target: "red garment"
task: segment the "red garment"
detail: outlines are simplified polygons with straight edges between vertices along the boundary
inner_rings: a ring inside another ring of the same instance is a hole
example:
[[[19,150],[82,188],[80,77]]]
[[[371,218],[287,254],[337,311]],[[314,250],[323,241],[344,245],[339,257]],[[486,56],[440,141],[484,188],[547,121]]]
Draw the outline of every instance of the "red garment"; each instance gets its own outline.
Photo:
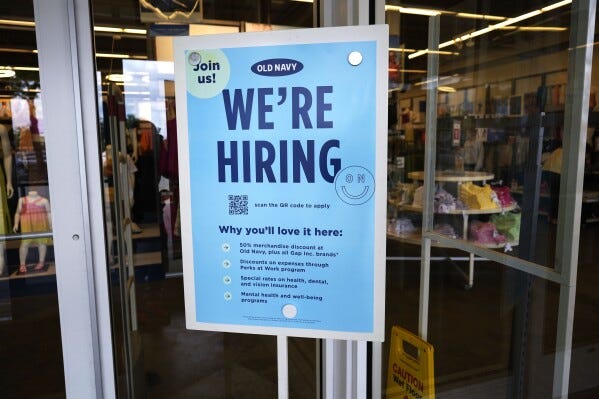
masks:
[[[173,180],[178,180],[178,153],[177,132],[176,117],[167,121],[166,125],[167,129],[167,156],[166,165],[165,176]]]
[[[154,127],[152,123],[145,121],[140,122],[137,130],[138,150],[140,154],[147,154],[153,151],[153,139]]]
[[[497,187],[492,187],[493,191],[495,192],[502,207],[504,207],[511,206],[514,202],[513,198],[511,196],[509,187],[505,186],[501,186]]]

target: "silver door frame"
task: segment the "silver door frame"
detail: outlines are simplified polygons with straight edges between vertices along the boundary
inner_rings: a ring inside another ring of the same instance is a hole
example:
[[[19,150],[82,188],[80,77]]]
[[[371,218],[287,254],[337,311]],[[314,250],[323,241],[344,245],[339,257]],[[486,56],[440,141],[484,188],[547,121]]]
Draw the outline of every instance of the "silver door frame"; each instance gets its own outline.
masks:
[[[43,104],[50,196],[52,203],[52,220],[66,393],[68,398],[115,398],[115,387],[108,282],[100,168],[94,55],[90,6],[88,0],[34,0],[35,20]]]

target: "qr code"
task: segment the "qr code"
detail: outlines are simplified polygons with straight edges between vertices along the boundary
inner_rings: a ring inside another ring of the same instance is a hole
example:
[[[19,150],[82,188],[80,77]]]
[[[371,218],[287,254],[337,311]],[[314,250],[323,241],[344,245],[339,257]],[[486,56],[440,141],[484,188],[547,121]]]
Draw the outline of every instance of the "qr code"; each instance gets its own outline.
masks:
[[[229,205],[229,215],[248,215],[248,195],[228,195]]]

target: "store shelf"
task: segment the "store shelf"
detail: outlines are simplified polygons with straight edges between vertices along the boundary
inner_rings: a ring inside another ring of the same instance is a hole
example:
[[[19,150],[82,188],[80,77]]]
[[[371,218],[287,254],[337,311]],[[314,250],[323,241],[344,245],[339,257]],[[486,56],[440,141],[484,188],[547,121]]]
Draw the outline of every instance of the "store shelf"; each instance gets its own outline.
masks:
[[[412,234],[400,235],[388,232],[387,237],[393,240],[404,243],[416,245],[421,245],[421,241],[422,239],[421,234],[417,233]],[[497,244],[479,244],[473,241],[464,241],[484,248],[495,249],[501,249],[507,246],[514,247],[520,244],[517,242],[513,242]],[[432,240],[432,246],[442,248],[452,248],[451,246],[443,245],[436,242]]]
[[[434,212],[437,214],[467,215],[495,214],[499,213],[508,212],[514,210],[518,208],[518,203],[514,203],[508,206],[489,209],[482,209],[478,210],[474,209],[456,210],[442,213],[438,212]],[[387,202],[399,210],[404,211],[418,212],[422,212],[422,207],[411,205],[406,205],[398,204],[397,201],[391,200]]]
[[[162,264],[162,254],[158,251],[153,252],[138,253],[133,255],[133,262],[135,267],[147,266],[151,265]]]
[[[453,182],[462,183],[460,182],[485,181],[491,180],[494,178],[494,174],[485,172],[469,171],[458,172],[456,171],[437,171],[435,174],[435,181],[440,182]],[[413,180],[422,181],[424,180],[424,171],[416,171],[408,173],[408,177]]]
[[[459,187],[462,183],[471,182],[485,182],[494,178],[494,174],[480,171],[465,171],[461,172],[447,171],[437,171],[435,174],[435,182],[442,182],[455,183]],[[468,238],[469,222],[470,215],[481,215],[502,214],[519,208],[517,202],[513,202],[511,205],[507,206],[488,209],[474,209],[454,210],[446,212],[435,212],[435,215],[452,215],[461,216],[462,220],[462,237]],[[398,234],[388,233],[387,238],[408,244],[421,245],[422,240],[420,234],[396,235]],[[510,248],[518,245],[518,242],[491,244],[480,244],[473,241],[459,239],[455,241],[463,241],[483,248],[496,249],[505,249],[506,251]],[[409,212],[422,213],[423,206],[405,205],[401,204],[396,200],[388,200],[388,204],[395,207],[398,212]],[[466,288],[472,288],[474,281],[474,267],[475,257],[473,253],[469,254],[469,265],[467,277]],[[424,171],[415,171],[407,174],[409,178],[416,181],[423,181],[424,177]],[[453,246],[442,245],[433,241],[431,246],[446,248]]]
[[[56,271],[54,263],[49,263],[44,271],[34,271],[32,266],[29,268],[27,273],[23,274],[19,273],[17,269],[12,273],[8,277],[0,278],[0,281],[5,280],[21,279],[32,278],[43,277],[54,276],[56,273]]]

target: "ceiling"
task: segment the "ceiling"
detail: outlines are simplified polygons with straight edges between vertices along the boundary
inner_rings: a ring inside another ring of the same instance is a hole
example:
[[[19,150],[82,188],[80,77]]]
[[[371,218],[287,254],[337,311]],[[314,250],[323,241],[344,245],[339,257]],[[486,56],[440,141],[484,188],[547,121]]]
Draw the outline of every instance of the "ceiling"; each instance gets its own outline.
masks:
[[[302,27],[313,26],[312,4],[288,0],[203,0],[203,19],[215,23],[236,23],[243,21]],[[507,31],[495,31],[474,40],[471,46],[462,46],[459,59],[440,58],[446,68],[458,68],[467,59],[477,59],[476,54],[482,50],[488,52],[490,48],[504,51],[506,62],[512,57],[521,57],[548,48],[567,47],[568,31],[542,35],[537,32]],[[512,17],[553,3],[557,0],[529,0],[507,1],[477,0],[422,0],[411,3],[401,2],[401,6],[406,6]],[[36,48],[34,28],[0,24],[0,66],[37,66],[37,55],[31,51]],[[149,24],[141,21],[139,0],[92,0],[92,6],[95,26],[110,26],[145,29]],[[96,53],[125,54],[153,58],[154,52],[153,39],[142,35],[119,33],[95,32]],[[406,48],[427,49],[428,18],[420,15],[401,14],[401,18],[391,16],[387,13],[391,31],[397,33],[399,40]],[[465,32],[477,30],[488,25],[489,21],[442,15],[441,20],[441,42],[460,36]],[[0,2],[0,19],[19,19],[31,21],[33,14],[32,0]],[[547,13],[526,21],[527,26],[569,26],[569,5],[557,12]],[[103,74],[121,72],[121,60],[113,58],[97,58],[97,67]],[[33,71],[20,71],[18,76],[23,79],[0,80],[0,87],[9,85],[13,89],[24,81],[26,85],[37,80],[37,73]],[[426,57],[419,57],[412,60],[405,60],[408,69],[426,69]],[[145,0],[155,5],[171,0]],[[400,5],[399,1],[392,0],[388,4]],[[187,2],[195,0],[178,0]]]

